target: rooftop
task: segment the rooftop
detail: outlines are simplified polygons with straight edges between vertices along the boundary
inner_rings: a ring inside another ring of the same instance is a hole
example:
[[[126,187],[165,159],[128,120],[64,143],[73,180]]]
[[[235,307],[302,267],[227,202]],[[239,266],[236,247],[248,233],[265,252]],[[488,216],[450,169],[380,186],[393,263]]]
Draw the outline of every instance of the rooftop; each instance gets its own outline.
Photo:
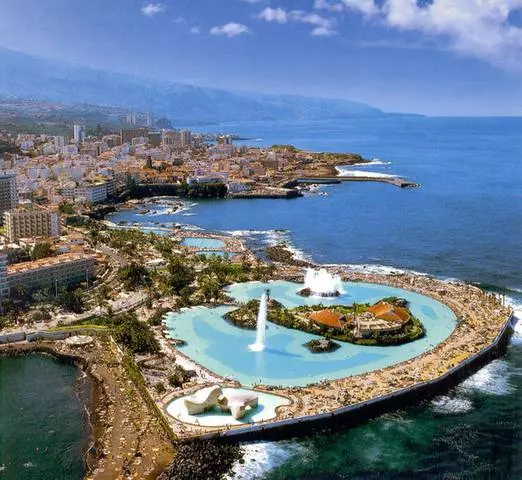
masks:
[[[35,270],[42,268],[49,267],[80,260],[94,259],[93,256],[82,253],[68,253],[65,254],[29,262],[25,262],[8,266],[8,274],[18,273]]]

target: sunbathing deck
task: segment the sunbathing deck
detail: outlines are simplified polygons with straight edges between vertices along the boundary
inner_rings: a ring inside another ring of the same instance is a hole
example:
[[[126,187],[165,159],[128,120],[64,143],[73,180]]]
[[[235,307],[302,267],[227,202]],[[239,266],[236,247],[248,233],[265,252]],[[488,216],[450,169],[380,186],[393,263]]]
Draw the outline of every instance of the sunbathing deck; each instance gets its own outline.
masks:
[[[284,396],[291,400],[290,405],[279,407],[277,418],[269,421],[256,423],[256,427],[287,419],[302,418],[324,413],[335,412],[345,407],[361,404],[370,400],[437,379],[494,343],[503,331],[512,314],[511,308],[502,305],[494,295],[488,294],[476,287],[458,282],[445,282],[425,276],[416,276],[407,274],[383,275],[357,273],[342,267],[330,268],[331,273],[340,274],[345,281],[361,281],[386,285],[410,290],[435,299],[449,306],[457,316],[458,322],[456,329],[448,338],[431,350],[417,357],[390,367],[359,375],[333,380],[326,380],[307,387],[256,387],[257,390],[269,392]],[[224,429],[183,424],[166,415],[174,430],[183,439],[222,431]],[[302,268],[286,266],[279,269],[278,277],[299,282],[302,278]],[[191,392],[180,391],[169,395],[159,401],[164,410],[172,399]],[[227,430],[241,427],[229,426]]]

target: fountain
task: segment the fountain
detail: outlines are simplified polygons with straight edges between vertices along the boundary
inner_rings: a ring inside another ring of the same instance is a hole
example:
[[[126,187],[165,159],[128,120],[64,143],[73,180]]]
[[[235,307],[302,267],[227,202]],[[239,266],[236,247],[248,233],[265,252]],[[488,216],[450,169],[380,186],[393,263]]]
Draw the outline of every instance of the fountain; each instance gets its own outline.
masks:
[[[307,296],[336,297],[343,293],[343,284],[340,276],[334,276],[324,269],[316,270],[309,268],[306,271],[304,282],[304,289],[300,291],[300,295]]]
[[[256,352],[262,352],[265,348],[266,322],[268,310],[269,294],[269,290],[266,290],[261,297],[257,320],[256,343],[249,345],[249,350]]]

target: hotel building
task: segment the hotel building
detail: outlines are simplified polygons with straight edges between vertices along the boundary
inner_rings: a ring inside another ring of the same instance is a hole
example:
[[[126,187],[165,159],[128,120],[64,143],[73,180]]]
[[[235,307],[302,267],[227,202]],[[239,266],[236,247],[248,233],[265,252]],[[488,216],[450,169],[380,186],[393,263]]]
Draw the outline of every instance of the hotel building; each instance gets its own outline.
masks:
[[[38,290],[40,288],[48,288],[57,290],[63,287],[67,287],[77,285],[83,281],[92,281],[95,276],[95,257],[81,253],[71,253],[47,258],[31,262],[26,262],[7,266],[7,275],[8,285],[10,289],[15,289],[22,286],[25,290],[30,291]]]
[[[60,220],[58,213],[39,208],[28,208],[22,209],[11,210],[4,213],[4,224],[6,231],[5,236],[10,243],[16,243],[20,238],[43,237],[55,237],[59,236],[61,231]]]
[[[4,173],[0,175],[0,222],[4,221],[3,220],[3,212],[14,209],[18,204],[18,198],[16,176],[15,174],[8,174]]]

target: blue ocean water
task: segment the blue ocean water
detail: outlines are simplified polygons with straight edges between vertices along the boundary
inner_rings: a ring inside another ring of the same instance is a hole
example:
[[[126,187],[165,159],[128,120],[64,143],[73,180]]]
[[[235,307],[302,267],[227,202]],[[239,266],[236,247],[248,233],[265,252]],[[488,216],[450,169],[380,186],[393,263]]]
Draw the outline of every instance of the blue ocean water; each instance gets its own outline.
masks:
[[[264,123],[253,125],[232,124],[215,128],[220,131],[227,130],[257,141],[247,143],[270,145],[277,143],[293,144],[301,148],[322,151],[357,152],[370,159],[377,158],[386,164],[355,169],[405,176],[422,185],[422,189],[402,190],[385,184],[369,183],[353,183],[325,188],[329,195],[284,201],[262,200],[229,200],[199,203],[192,211],[195,215],[184,220],[188,223],[215,230],[288,230],[293,243],[321,263],[341,263],[387,265],[517,289],[522,288],[522,250],[519,245],[522,234],[522,119],[385,117],[322,122]]]
[[[350,184],[326,188],[329,195],[288,201],[230,201],[202,203],[193,208],[190,223],[215,230],[288,230],[287,238],[318,262],[387,265],[472,281],[495,287],[508,287],[508,297],[520,315],[522,304],[522,189],[522,118],[436,118],[388,117],[334,122],[305,122],[245,125],[235,124],[215,128],[258,140],[256,144],[290,143],[305,149],[332,151],[352,151],[386,162],[367,169],[405,176],[423,185],[421,190],[402,190],[379,184]],[[521,435],[522,429],[522,329],[518,325],[506,357],[492,363],[452,391],[432,401],[384,416],[342,433],[286,442],[248,445],[245,465],[237,466],[235,478],[300,479],[522,479]]]

